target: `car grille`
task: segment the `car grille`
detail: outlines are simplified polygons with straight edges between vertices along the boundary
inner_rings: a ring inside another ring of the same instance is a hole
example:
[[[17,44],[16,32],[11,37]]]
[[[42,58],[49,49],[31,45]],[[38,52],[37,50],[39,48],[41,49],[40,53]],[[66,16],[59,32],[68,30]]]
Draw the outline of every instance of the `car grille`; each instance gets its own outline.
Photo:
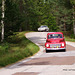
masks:
[[[59,47],[60,49],[61,45],[62,44],[50,44],[50,47],[53,48]]]

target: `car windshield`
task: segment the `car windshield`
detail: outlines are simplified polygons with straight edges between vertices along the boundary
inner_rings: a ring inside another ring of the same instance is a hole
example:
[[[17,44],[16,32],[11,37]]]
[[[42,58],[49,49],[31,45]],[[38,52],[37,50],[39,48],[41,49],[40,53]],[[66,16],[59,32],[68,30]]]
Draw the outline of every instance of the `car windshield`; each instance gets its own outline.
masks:
[[[48,26],[41,26],[41,28],[46,27]]]
[[[55,38],[62,38],[62,34],[50,34],[49,36],[48,34],[48,39]]]

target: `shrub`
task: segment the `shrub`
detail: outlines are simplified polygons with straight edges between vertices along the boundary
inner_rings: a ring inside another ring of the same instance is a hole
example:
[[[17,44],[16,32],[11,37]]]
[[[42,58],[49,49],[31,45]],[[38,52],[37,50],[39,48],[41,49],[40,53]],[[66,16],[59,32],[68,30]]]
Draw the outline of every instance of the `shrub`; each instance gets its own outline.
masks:
[[[0,46],[0,67],[2,67],[12,63],[14,63],[22,59],[33,55],[38,52],[39,48],[38,46],[33,43],[24,36],[25,32],[21,32],[17,33],[14,37],[14,35],[7,37],[10,39],[7,39],[7,42],[1,43]]]
[[[70,38],[75,39],[75,35],[73,33],[72,35],[71,33]]]

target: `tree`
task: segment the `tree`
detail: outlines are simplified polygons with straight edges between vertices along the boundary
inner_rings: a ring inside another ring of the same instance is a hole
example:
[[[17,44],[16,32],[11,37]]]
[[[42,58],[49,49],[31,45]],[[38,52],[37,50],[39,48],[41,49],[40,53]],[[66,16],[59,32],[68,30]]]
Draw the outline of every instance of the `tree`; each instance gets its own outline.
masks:
[[[1,22],[2,16],[1,18],[2,14],[2,10],[1,8],[2,4],[2,1],[0,0],[0,37],[1,35]],[[1,36],[0,38],[1,39]],[[0,41],[1,41],[2,40],[0,40]]]
[[[4,17],[5,10],[4,12],[5,8],[4,10],[5,2],[5,0],[2,0],[2,21],[1,19],[2,26],[2,30],[1,34],[2,32],[1,38],[2,36],[1,41],[2,43],[4,39],[4,19],[5,15]]]
[[[13,32],[18,31],[19,31],[20,24],[22,19],[21,20],[22,17],[19,10],[18,3],[19,0],[16,1],[16,0],[15,1],[11,0],[6,0],[5,5],[6,3],[5,8],[6,6],[5,11],[5,20],[4,18],[5,24],[5,38],[9,36],[9,35],[13,35]]]
[[[70,0],[71,3],[73,7],[73,26],[74,36],[75,34],[75,0]]]
[[[56,18],[56,22],[58,26],[60,31],[65,30],[63,31],[67,31],[69,28],[71,30],[72,25],[71,27],[72,21],[72,16],[71,18],[72,14],[71,10],[72,11],[71,9],[71,5],[68,0],[55,0],[53,3],[53,10],[52,10],[54,15]],[[55,8],[55,9],[54,10],[54,8]]]
[[[60,29],[60,31],[65,30],[63,31],[67,31],[71,30],[72,24],[72,17],[70,16],[74,15],[72,13],[71,7],[72,9],[71,5],[72,5],[70,2],[70,0],[6,0],[5,5],[5,16],[4,20],[5,26],[4,25],[5,29],[5,37],[9,37],[8,36],[13,34],[13,32],[27,30],[34,30],[36,31],[39,26],[42,25],[48,25],[48,26],[50,29],[50,31],[56,31]]]

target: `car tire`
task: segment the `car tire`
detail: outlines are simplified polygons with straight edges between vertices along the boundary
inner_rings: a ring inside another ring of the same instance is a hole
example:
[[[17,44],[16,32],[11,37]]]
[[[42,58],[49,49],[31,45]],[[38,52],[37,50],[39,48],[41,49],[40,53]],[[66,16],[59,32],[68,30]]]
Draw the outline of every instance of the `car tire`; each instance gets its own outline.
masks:
[[[45,29],[46,32],[49,32],[47,31],[49,30]]]

